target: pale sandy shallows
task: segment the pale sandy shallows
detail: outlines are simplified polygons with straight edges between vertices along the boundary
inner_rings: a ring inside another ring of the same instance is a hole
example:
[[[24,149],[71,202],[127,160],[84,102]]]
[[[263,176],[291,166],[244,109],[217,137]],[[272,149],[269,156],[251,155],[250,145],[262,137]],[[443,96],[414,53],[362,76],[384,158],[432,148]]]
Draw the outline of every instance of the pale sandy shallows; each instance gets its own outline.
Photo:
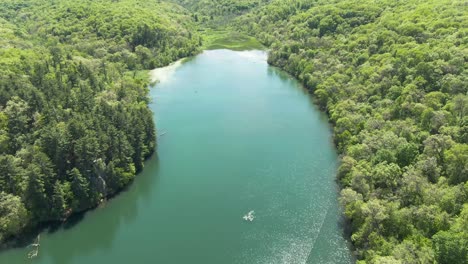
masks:
[[[162,82],[167,82],[173,75],[176,69],[181,65],[182,61],[183,60],[179,60],[165,67],[158,68],[154,69],[149,72],[150,76],[150,79],[151,83]]]

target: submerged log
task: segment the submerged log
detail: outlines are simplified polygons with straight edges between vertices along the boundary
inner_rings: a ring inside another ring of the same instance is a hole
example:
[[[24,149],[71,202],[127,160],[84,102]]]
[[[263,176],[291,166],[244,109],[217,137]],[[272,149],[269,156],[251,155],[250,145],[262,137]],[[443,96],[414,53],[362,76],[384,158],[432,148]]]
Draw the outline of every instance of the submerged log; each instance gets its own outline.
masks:
[[[36,239],[36,243],[33,243],[29,245],[34,248],[28,253],[28,258],[31,259],[38,256],[40,243],[39,244],[40,238],[40,234],[39,234]]]
[[[161,137],[167,133],[165,130],[164,132],[163,132],[157,136],[158,138]]]

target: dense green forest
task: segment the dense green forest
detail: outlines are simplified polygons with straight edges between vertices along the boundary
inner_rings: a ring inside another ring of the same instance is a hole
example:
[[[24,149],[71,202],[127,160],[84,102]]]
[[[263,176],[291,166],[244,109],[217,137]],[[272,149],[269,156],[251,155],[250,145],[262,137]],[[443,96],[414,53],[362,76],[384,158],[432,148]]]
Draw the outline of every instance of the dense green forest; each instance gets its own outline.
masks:
[[[334,128],[335,143],[341,156],[338,179],[342,187],[340,199],[351,227],[351,240],[360,263],[468,263],[468,7],[464,0],[238,0],[175,0],[171,2],[124,0],[61,0],[5,0],[0,5],[0,241],[40,222],[61,219],[72,213],[96,206],[100,200],[124,187],[143,166],[142,160],[154,151],[155,131],[151,113],[148,109],[147,82],[140,72],[196,53],[203,39],[210,39],[213,30],[221,29],[254,36],[270,49],[268,62],[292,74],[309,89],[320,108],[327,113]]]
[[[179,58],[194,54],[201,42],[193,29],[191,16],[181,7],[166,2],[123,0],[119,1],[103,0],[2,0],[0,4],[0,242],[40,223],[65,219],[71,214],[96,206],[104,199],[125,187],[142,168],[144,159],[153,153],[155,146],[155,127],[151,112],[148,107],[148,80],[140,71],[165,65]]]
[[[200,23],[203,25],[202,29],[207,27],[212,28],[218,28],[228,26],[231,21],[238,16],[246,13],[256,7],[260,6],[264,3],[268,2],[270,0],[202,0],[198,1],[192,0],[171,0],[174,2],[190,10],[195,21]]]
[[[433,0],[392,1],[351,0],[281,1],[277,0],[262,6],[239,18],[236,23],[237,27],[256,36],[262,42],[270,47],[269,63],[285,70],[299,79],[313,94],[318,105],[327,112],[334,127],[335,141],[342,158],[338,176],[342,187],[341,200],[352,229],[352,239],[358,259],[368,263],[468,263],[468,51],[468,15],[466,1]]]

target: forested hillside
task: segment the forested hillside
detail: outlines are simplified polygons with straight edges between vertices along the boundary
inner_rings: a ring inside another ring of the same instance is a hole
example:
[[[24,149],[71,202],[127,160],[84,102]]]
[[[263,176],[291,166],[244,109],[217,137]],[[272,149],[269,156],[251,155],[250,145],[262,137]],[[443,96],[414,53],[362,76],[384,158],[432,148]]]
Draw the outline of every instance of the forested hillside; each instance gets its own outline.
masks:
[[[256,7],[258,7],[270,0],[202,0],[198,1],[192,0],[171,0],[193,12],[191,13],[196,22],[202,23],[206,26],[217,28],[229,26],[229,23],[238,16],[246,13]]]
[[[276,0],[239,18],[236,23],[237,27],[258,37],[260,41],[271,47],[268,62],[287,71],[299,79],[313,93],[318,105],[327,112],[334,127],[335,141],[342,158],[338,178],[342,185],[341,201],[352,227],[352,240],[359,259],[371,263],[468,263],[468,63],[468,7],[465,1],[433,0],[421,1],[417,0],[401,1],[386,0],[376,1],[334,0],[296,0],[284,1]]]
[[[194,54],[201,41],[194,33],[191,16],[179,6],[165,2],[145,0],[59,0],[2,0],[0,4],[0,242],[42,222],[61,220],[73,213],[93,207],[128,184],[143,166],[143,160],[153,153],[155,145],[155,129],[152,114],[148,107],[148,79],[139,71],[165,65],[179,58]]]

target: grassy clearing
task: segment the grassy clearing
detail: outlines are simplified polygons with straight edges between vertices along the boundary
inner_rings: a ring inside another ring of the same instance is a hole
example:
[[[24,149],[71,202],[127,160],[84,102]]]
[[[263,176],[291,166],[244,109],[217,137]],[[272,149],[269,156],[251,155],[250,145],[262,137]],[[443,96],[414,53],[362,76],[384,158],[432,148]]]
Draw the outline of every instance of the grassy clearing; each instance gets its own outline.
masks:
[[[264,49],[264,46],[254,38],[241,33],[225,30],[221,31],[208,29],[203,31],[203,44],[202,49],[205,50],[222,49],[241,50]]]

